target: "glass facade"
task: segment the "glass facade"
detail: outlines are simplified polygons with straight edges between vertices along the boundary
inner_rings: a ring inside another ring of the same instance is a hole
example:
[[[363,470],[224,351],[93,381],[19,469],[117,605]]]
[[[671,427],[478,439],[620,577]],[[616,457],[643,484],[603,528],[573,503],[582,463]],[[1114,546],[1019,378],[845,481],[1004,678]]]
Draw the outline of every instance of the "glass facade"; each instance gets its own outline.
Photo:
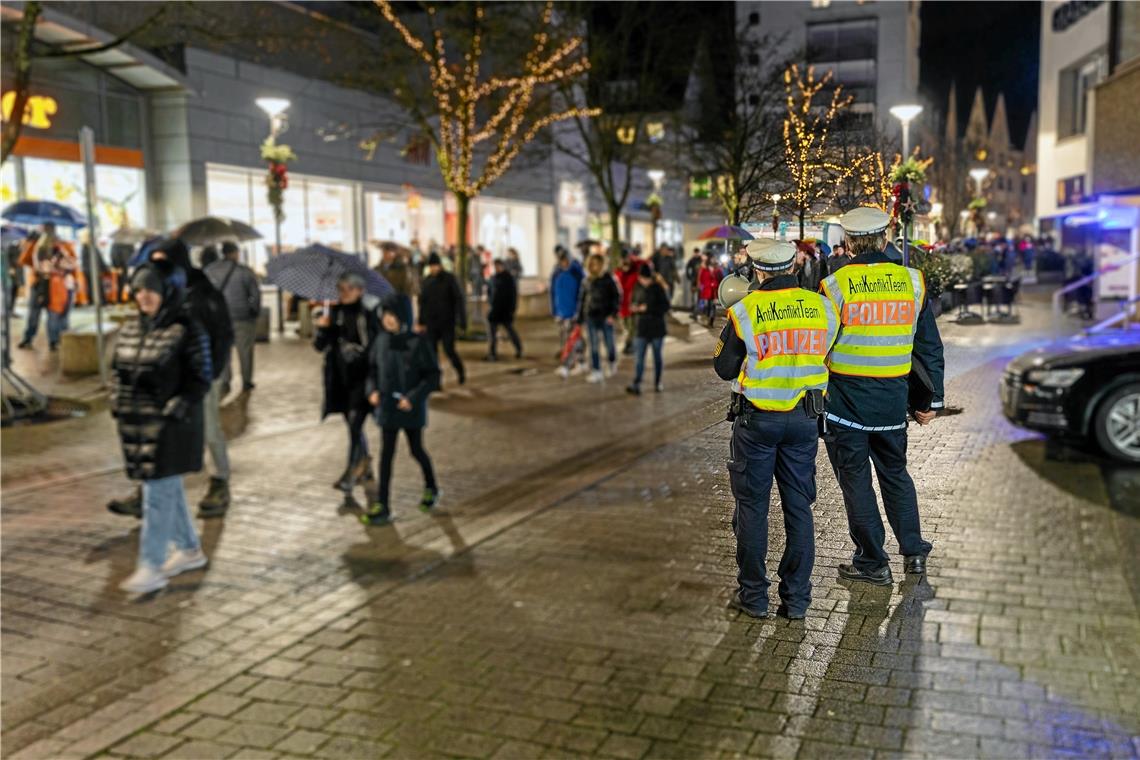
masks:
[[[817,70],[819,77],[827,70],[832,70],[835,82],[844,86],[845,91],[854,96],[857,103],[875,104],[876,100],[878,37],[878,21],[874,18],[868,18],[807,24],[807,59]]]
[[[507,200],[477,198],[472,203],[472,239],[475,244],[480,244],[489,250],[494,258],[504,257],[508,247],[514,247],[519,253],[523,268],[524,276],[533,276],[538,272],[539,262],[538,237],[538,206],[531,203],[520,203]]]

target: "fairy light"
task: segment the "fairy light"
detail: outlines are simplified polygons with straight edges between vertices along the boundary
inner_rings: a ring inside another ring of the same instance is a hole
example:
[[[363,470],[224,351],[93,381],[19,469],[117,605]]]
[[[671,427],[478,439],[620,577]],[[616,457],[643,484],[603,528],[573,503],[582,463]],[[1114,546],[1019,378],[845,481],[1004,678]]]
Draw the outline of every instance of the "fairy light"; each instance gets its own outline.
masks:
[[[831,126],[838,113],[853,103],[853,96],[843,96],[841,85],[834,88],[829,105],[820,111],[814,104],[815,97],[828,85],[832,78],[831,70],[819,79],[815,78],[814,67],[809,66],[803,75],[796,63],[784,71],[786,114],[783,125],[783,136],[786,164],[792,181],[790,191],[785,197],[798,209],[807,209],[830,193],[832,185],[827,179],[832,176],[848,177],[857,169],[853,166],[841,166],[831,159],[828,152],[828,140]]]
[[[549,29],[555,17],[552,1],[543,5],[540,28],[533,36],[533,45],[522,61],[522,73],[510,77],[482,76],[484,6],[475,5],[472,36],[459,64],[448,60],[443,33],[435,24],[436,7],[426,7],[431,31],[431,45],[415,35],[398,17],[389,0],[374,0],[382,15],[409,48],[427,67],[433,103],[432,121],[419,120],[433,146],[446,187],[457,195],[472,198],[503,175],[523,148],[546,127],[563,120],[599,116],[600,108],[573,107],[540,116],[533,113],[534,100],[539,88],[574,79],[590,69],[581,38],[574,37],[551,49]],[[481,125],[478,116],[488,110],[481,102],[493,95],[501,98]],[[476,149],[483,142],[494,142],[481,166],[476,161]]]

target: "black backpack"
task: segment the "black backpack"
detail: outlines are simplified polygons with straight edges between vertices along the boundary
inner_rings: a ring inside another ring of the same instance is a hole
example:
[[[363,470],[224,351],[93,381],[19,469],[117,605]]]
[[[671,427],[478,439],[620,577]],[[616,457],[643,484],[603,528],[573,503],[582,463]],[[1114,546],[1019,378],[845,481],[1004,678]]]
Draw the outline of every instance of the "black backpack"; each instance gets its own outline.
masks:
[[[208,334],[210,342],[210,352],[214,379],[219,378],[230,359],[234,340],[234,333],[228,308],[223,295],[199,269],[191,269],[188,274],[187,295],[184,307],[189,317],[201,324]]]

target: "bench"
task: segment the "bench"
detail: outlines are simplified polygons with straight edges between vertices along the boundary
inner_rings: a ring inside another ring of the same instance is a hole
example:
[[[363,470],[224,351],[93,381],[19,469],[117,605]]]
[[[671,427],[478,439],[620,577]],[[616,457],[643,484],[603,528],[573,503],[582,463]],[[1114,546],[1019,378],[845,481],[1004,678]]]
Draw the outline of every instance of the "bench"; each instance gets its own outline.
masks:
[[[97,338],[95,325],[87,325],[62,333],[59,350],[60,366],[63,374],[69,376],[82,376],[99,373],[99,359],[97,349]],[[104,353],[109,357],[114,339],[119,329],[119,325],[105,322],[103,327]]]

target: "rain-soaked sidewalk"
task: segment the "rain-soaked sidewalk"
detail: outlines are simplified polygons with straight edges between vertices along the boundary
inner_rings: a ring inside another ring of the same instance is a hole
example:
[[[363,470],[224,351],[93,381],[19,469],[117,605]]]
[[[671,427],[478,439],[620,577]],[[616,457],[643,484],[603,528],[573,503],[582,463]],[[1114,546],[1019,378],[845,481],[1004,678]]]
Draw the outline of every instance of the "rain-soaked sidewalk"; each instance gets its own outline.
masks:
[[[723,609],[734,576],[721,386],[707,370],[710,335],[668,344],[667,393],[628,399],[617,381],[600,388],[554,379],[548,361],[482,367],[468,386],[436,400],[428,440],[447,492],[445,511],[428,518],[405,508],[418,489],[406,455],[398,460],[397,523],[369,530],[340,513],[329,485],[344,453],[340,424],[314,425],[317,374],[303,346],[276,343],[267,350],[234,447],[236,501],[226,520],[202,523],[211,564],[150,601],[130,603],[115,588],[134,563],[137,534],[130,523],[106,514],[101,503],[127,485],[114,467],[109,425],[89,418],[50,431],[60,448],[21,457],[21,443],[6,430],[3,535],[3,748],[5,757],[426,757],[430,756],[799,757],[1135,757],[1140,751],[1140,613],[1134,588],[1136,519],[1111,509],[1095,464],[1045,462],[1042,443],[1001,420],[994,388],[1005,359],[1030,337],[1026,329],[946,327],[953,376],[947,401],[964,411],[912,432],[911,453],[927,533],[935,545],[927,579],[871,589],[836,580],[834,568],[850,551],[842,505],[825,457],[820,459],[815,600],[806,622],[754,621]],[[85,451],[88,462],[59,460],[55,481],[33,461]],[[531,325],[535,356],[553,353],[545,326]],[[771,544],[783,541],[776,519]]]

